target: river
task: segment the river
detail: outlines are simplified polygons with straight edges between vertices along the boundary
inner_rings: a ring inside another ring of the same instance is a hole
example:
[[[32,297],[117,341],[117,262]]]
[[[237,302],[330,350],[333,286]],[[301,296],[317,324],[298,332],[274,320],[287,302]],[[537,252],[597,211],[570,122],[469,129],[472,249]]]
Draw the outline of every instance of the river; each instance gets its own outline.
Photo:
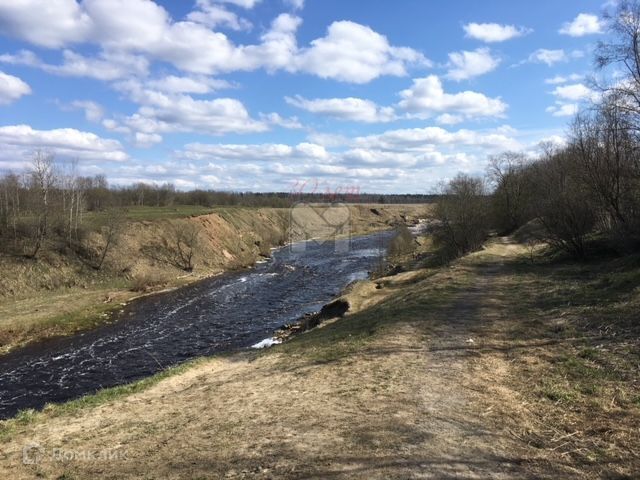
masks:
[[[10,418],[20,410],[28,408],[42,408],[46,403],[67,401],[105,388],[132,382],[193,358],[246,348],[269,336],[278,328],[297,319],[306,313],[317,311],[352,281],[366,278],[370,270],[376,267],[392,233],[381,233],[322,243],[311,241],[275,250],[271,259],[248,270],[223,274],[176,290],[139,299],[126,306],[111,323],[77,335],[49,340],[20,349],[0,358],[0,418]]]

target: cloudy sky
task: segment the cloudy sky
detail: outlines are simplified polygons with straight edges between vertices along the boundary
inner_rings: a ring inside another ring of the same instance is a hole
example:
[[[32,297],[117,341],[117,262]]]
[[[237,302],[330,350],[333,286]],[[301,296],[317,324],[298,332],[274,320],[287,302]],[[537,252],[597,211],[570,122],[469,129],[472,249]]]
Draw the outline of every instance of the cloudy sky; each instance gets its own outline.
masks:
[[[83,174],[105,173],[113,185],[140,181],[173,183],[180,189],[199,187],[228,190],[287,191],[305,182],[324,189],[358,188],[362,191],[423,193],[457,172],[484,172],[487,156],[507,149],[532,151],[542,139],[560,142],[577,107],[595,97],[585,77],[593,71],[593,47],[604,37],[603,0],[476,1],[359,0],[0,0],[0,171],[24,169],[35,149],[51,150],[62,161],[76,159]]]

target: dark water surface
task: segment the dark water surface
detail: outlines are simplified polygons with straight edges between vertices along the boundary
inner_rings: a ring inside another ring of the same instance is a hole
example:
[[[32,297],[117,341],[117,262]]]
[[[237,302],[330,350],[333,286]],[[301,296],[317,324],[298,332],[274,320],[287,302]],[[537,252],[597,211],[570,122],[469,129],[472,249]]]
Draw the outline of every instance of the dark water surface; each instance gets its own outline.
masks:
[[[309,242],[274,251],[272,259],[249,270],[221,275],[175,291],[140,299],[125,307],[112,323],[75,336],[46,341],[14,352],[0,359],[0,418],[7,418],[26,408],[40,408],[49,402],[61,402],[94,392],[102,388],[129,383],[195,357],[248,347],[269,336],[277,328],[321,307],[340,292],[351,281],[364,278],[377,265],[382,251],[392,234],[385,232],[377,234],[320,244]]]

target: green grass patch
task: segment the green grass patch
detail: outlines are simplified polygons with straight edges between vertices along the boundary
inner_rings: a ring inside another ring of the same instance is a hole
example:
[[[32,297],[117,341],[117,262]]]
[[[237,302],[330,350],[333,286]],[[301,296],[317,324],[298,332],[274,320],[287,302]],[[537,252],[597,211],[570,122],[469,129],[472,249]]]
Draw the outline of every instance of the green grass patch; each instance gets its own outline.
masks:
[[[575,398],[575,394],[572,390],[568,389],[557,383],[550,380],[546,380],[540,388],[540,392],[542,396],[553,402],[564,403],[572,402]]]

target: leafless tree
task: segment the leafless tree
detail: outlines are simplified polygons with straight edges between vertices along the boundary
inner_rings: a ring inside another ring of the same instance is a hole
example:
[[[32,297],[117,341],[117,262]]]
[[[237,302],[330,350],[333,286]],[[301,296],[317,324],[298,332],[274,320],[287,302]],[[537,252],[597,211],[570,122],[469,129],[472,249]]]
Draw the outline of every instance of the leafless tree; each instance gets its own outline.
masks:
[[[488,176],[494,187],[494,193],[492,199],[493,211],[497,228],[506,233],[511,232],[520,226],[529,218],[530,212],[531,191],[530,178],[523,172],[530,160],[525,154],[516,152],[506,152],[489,158]]]
[[[545,227],[547,241],[556,247],[567,251],[578,258],[586,257],[585,238],[594,228],[596,217],[596,210],[592,197],[585,184],[581,180],[580,165],[573,150],[565,149],[544,157],[535,164],[530,172],[532,176],[536,192],[535,205],[537,217]]]
[[[31,250],[25,254],[32,259],[37,255],[47,237],[49,228],[50,204],[50,195],[52,190],[55,185],[56,178],[54,168],[54,156],[50,153],[42,151],[36,151],[33,158],[31,173],[31,184],[36,196],[36,204],[33,209],[37,216],[37,221],[32,236],[33,243]]]
[[[125,222],[125,215],[123,210],[114,208],[107,211],[102,217],[102,224],[98,230],[100,240],[95,255],[96,260],[92,267],[97,270],[101,270],[108,254],[117,243]]]

